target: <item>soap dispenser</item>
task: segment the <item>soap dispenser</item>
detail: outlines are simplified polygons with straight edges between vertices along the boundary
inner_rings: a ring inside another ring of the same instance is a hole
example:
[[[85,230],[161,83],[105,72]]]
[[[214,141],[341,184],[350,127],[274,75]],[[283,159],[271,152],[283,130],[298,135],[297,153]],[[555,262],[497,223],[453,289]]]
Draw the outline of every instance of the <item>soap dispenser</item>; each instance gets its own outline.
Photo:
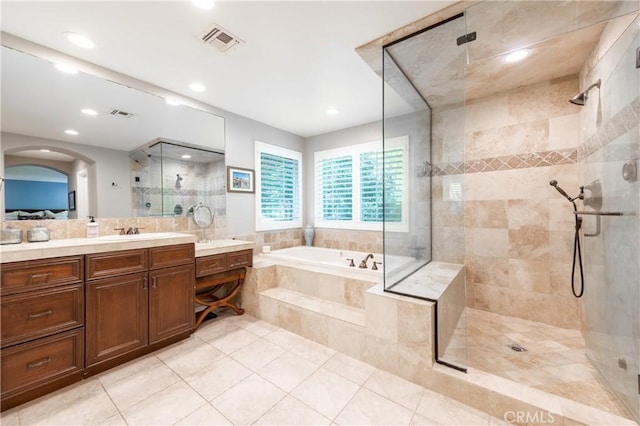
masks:
[[[86,237],[89,238],[94,238],[98,237],[99,233],[99,224],[95,222],[94,217],[89,215],[90,221],[86,226]]]

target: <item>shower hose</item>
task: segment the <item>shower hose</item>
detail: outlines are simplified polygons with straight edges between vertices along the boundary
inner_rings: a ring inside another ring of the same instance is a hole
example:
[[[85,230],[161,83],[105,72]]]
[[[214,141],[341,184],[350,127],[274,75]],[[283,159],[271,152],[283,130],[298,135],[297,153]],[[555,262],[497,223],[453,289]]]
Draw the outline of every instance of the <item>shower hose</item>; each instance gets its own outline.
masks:
[[[572,269],[571,283],[571,287],[573,295],[577,298],[583,297],[584,289],[584,278],[582,260],[581,254],[580,231],[582,224],[582,218],[577,214],[575,214],[575,222],[574,245]],[[580,275],[580,281],[579,290],[576,289],[575,277],[576,263],[579,267]],[[577,210],[574,202],[574,214]]]

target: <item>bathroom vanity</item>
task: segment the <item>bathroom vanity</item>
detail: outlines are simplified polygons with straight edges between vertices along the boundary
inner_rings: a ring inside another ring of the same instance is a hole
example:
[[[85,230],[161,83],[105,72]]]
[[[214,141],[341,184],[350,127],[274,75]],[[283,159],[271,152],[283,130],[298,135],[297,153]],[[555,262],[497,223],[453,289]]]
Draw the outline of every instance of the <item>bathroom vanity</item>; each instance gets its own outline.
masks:
[[[71,239],[1,247],[2,267],[0,272],[1,320],[1,397],[2,411],[188,337],[194,330],[194,292],[196,270],[216,259],[225,263],[225,267],[239,266],[231,261],[240,255],[246,265],[251,265],[253,243],[228,240],[215,241],[196,249],[195,236],[175,232],[127,238]]]

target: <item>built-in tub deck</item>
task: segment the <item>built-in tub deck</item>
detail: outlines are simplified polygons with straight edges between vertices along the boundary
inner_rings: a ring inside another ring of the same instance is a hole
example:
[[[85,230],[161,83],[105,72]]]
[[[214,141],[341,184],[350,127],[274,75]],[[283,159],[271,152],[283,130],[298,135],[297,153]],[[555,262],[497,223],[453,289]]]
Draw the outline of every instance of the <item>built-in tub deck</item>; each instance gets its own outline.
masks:
[[[424,381],[434,362],[434,349],[435,301],[431,297],[417,298],[384,291],[383,270],[371,271],[372,261],[368,263],[369,269],[361,269],[357,266],[369,253],[309,247],[296,247],[256,256],[242,293],[242,305],[250,314],[343,353],[418,383]],[[435,262],[420,269],[416,283],[410,278],[404,280],[415,285],[420,281],[433,288],[424,293],[430,296],[447,294],[445,279],[464,289],[464,266]],[[404,265],[415,263],[415,259],[404,257],[385,258],[375,252],[373,259],[396,270]],[[348,267],[350,258],[354,259],[355,267]],[[455,328],[457,318],[447,330]],[[425,279],[432,271],[434,277]]]

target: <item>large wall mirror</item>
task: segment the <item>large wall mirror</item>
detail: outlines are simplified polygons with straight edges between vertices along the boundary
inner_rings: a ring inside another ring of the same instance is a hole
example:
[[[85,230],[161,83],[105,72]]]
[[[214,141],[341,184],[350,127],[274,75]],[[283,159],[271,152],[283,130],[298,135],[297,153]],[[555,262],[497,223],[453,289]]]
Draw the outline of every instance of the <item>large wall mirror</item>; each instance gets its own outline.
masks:
[[[6,180],[2,190],[2,217],[8,220],[43,214],[50,218],[84,218],[90,214],[100,218],[119,218],[140,214],[135,205],[135,171],[132,167],[131,152],[162,139],[197,147],[223,154],[225,146],[223,118],[208,112],[185,106],[168,104],[163,98],[132,87],[82,72],[71,74],[60,71],[52,61],[3,45],[1,49],[1,79],[2,95],[1,138],[2,160],[0,173]],[[67,205],[60,206],[59,193],[56,199],[42,199],[48,192],[42,188],[52,187],[52,170],[66,175]],[[35,205],[31,199],[12,193],[30,184],[43,194]],[[96,114],[82,113],[88,109]]]

